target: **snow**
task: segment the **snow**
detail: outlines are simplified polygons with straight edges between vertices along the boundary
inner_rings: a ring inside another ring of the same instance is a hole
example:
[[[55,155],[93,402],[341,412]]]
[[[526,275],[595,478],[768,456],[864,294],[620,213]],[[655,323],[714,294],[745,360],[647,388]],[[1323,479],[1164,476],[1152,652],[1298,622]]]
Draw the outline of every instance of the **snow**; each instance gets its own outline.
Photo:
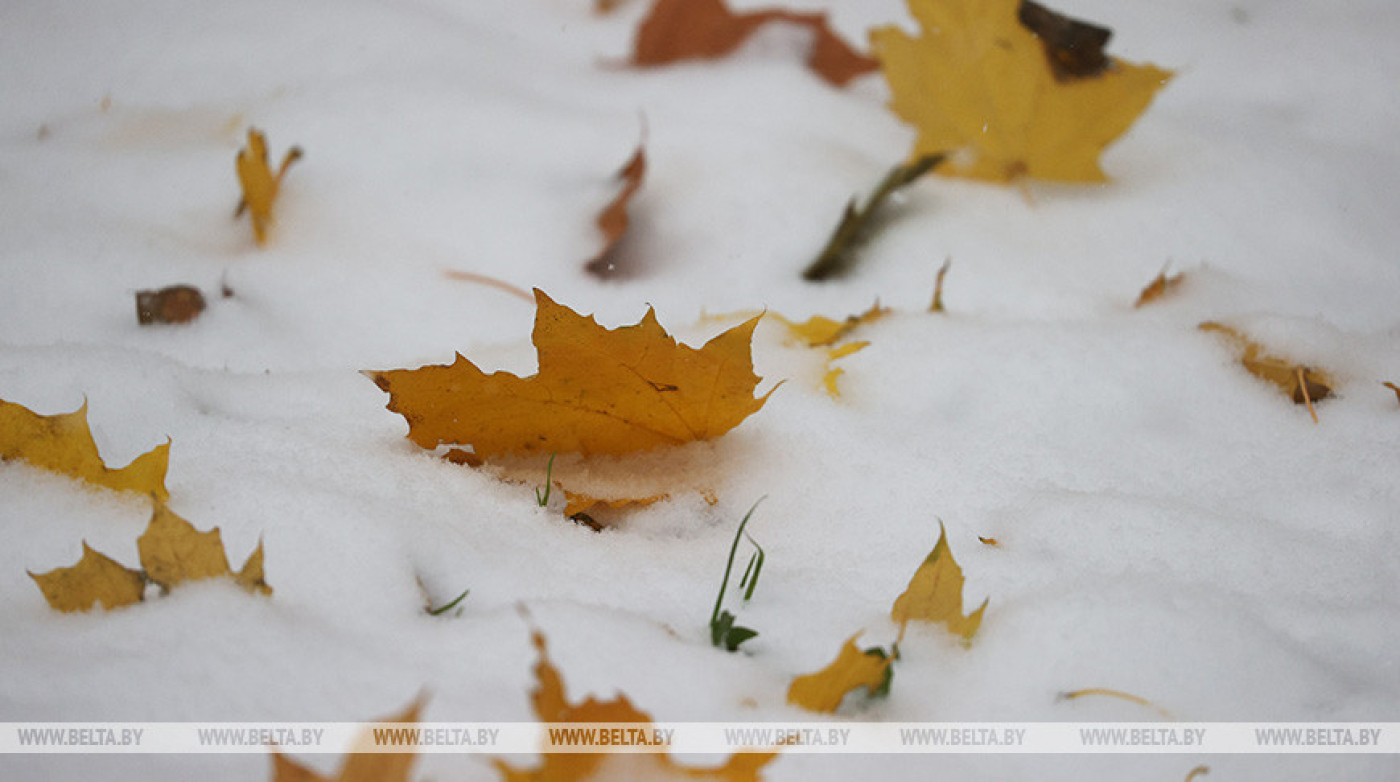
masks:
[[[639,71],[619,67],[644,2],[598,19],[584,0],[475,4],[444,0],[207,4],[152,0],[76,5],[13,0],[0,9],[0,398],[52,415],[84,402],[106,463],[119,466],[169,437],[171,506],[201,529],[217,526],[235,563],[264,540],[271,601],[211,582],[113,613],[55,614],[26,574],[75,563],[82,541],[130,565],[150,506],[16,463],[0,465],[1,721],[363,720],[391,713],[426,691],[428,721],[528,721],[535,656],[517,606],[527,606],[574,698],[622,692],[658,720],[813,720],[783,701],[791,677],[823,667],[856,629],[873,645],[894,639],[887,611],[945,524],[972,605],[991,599],[976,643],[966,650],[937,628],[910,631],[888,701],[847,700],[840,717],[869,720],[1154,720],[1154,713],[1113,698],[1056,701],[1060,691],[1105,686],[1144,696],[1186,721],[1395,720],[1400,712],[1400,566],[1396,566],[1400,409],[1380,380],[1400,380],[1396,196],[1400,9],[1386,0],[1347,3],[1074,0],[1056,7],[1113,26],[1115,53],[1178,69],[1177,77],[1103,161],[1115,181],[1095,188],[1030,184],[1024,191],[932,178],[916,184],[847,280],[819,285],[799,279],[849,197],[864,193],[908,150],[913,134],[888,111],[878,74],[837,91],[805,70],[782,34],[766,35],[729,60]],[[723,438],[641,458],[556,462],[558,479],[603,475],[673,492],[599,535],[535,505],[533,481],[511,484],[419,451],[364,371],[447,362],[457,350],[486,368],[532,372],[531,306],[494,288],[445,279],[448,268],[490,275],[550,296],[611,326],[636,322],[650,303],[671,333],[697,345],[724,326],[701,315],[767,308],[793,318],[861,313],[876,299],[896,312],[858,333],[871,346],[845,359],[841,401],[820,390],[821,361],[765,321],[753,346],[762,391],[787,378],[762,411]],[[1380,779],[1398,770],[1388,757],[793,757],[771,764],[766,779],[908,778],[1181,779],[1199,761],[1232,779]],[[267,778],[267,759],[253,756],[6,756],[5,778]],[[762,584],[738,618],[762,634],[732,656],[709,647],[707,619],[735,525],[761,496],[750,530],[769,553]],[[231,162],[249,124],[267,131],[273,157],[295,143],[307,152],[287,177],[269,248],[230,216],[238,197]],[[1302,408],[1241,370],[1224,342],[1194,326],[1221,319],[1339,380],[1316,426]],[[604,283],[583,273],[613,174],[644,134],[650,163],[626,250],[639,272]],[[133,291],[180,283],[202,287],[211,307],[188,327],[138,327]],[[899,1],[832,3],[833,22],[852,41],[874,24],[910,23]],[[483,757],[435,755],[420,760],[420,779],[494,779]],[[1132,300],[1166,262],[1189,275],[1179,295],[1139,311]],[[952,258],[943,317],[924,313],[942,260]],[[467,590],[460,616],[428,617],[422,607]]]

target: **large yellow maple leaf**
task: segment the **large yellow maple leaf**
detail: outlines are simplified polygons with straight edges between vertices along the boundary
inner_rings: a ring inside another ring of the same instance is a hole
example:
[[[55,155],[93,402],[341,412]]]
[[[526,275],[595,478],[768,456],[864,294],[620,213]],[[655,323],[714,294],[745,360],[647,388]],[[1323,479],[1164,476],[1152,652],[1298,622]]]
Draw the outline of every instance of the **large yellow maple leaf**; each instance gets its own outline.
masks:
[[[169,441],[134,459],[127,467],[116,469],[106,467],[100,456],[87,421],[87,403],[72,413],[47,416],[34,413],[21,405],[0,400],[0,460],[21,459],[33,465],[119,491],[130,491],[165,499],[169,496],[164,483],[169,457]]]
[[[1051,180],[1089,182],[1107,179],[1097,160],[1103,149],[1127,130],[1172,73],[1152,65],[1138,65],[1100,54],[1109,34],[1106,29],[1071,20],[1025,0],[905,0],[922,29],[917,38],[891,26],[871,31],[871,40],[892,91],[891,109],[919,130],[912,157],[945,152],[949,158],[936,170],[940,173],[1004,182],[1029,177]],[[1087,50],[1098,64],[1067,71],[1064,61],[1086,57]],[[1067,29],[1097,33],[1055,42],[1053,32]],[[1042,19],[1043,38],[1031,30],[1023,20]]]
[[[621,454],[716,437],[730,430],[762,406],[768,397],[753,397],[759,379],[753,372],[750,349],[757,316],[724,332],[697,349],[675,342],[660,325],[650,308],[639,324],[610,330],[558,303],[537,289],[533,341],[538,353],[539,374],[523,378],[502,371],[488,375],[459,354],[452,365],[432,365],[413,370],[372,371],[365,373],[390,395],[389,410],[402,414],[410,424],[409,439],[429,450],[443,443],[471,445],[476,456],[576,452],[584,454]]]

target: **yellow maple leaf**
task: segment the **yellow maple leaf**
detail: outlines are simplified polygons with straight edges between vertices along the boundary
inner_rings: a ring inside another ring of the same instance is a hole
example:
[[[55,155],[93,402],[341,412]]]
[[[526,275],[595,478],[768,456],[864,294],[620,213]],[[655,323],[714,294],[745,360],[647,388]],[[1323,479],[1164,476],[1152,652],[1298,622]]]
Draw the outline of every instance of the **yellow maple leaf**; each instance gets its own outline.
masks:
[[[879,320],[889,314],[890,309],[881,307],[877,301],[870,309],[859,315],[852,315],[840,321],[820,315],[813,316],[801,323],[792,321],[776,313],[772,313],[773,317],[786,326],[791,337],[809,347],[826,349],[826,371],[823,377],[823,386],[832,398],[840,398],[839,379],[846,371],[842,368],[834,366],[833,362],[869,346],[869,341],[858,341],[837,345],[859,326]]]
[[[759,379],[753,372],[750,348],[756,317],[718,335],[698,350],[678,343],[663,330],[650,308],[638,325],[608,329],[558,303],[537,289],[533,341],[538,353],[539,374],[523,378],[502,371],[487,375],[459,354],[452,365],[432,365],[413,370],[370,371],[365,373],[390,395],[389,410],[402,414],[409,422],[409,439],[429,450],[443,443],[470,445],[479,459],[501,454],[546,454],[551,453],[620,454],[713,438],[727,432],[760,408],[768,398],[752,396]]]
[[[51,607],[62,612],[87,611],[99,602],[107,610],[142,601],[146,581],[140,571],[128,569],[105,555],[92,549],[84,541],[82,558],[72,567],[61,567],[42,574],[28,573],[38,585]]]
[[[167,591],[182,582],[230,575],[244,589],[270,595],[272,591],[263,579],[263,549],[261,541],[246,561],[242,570],[236,574],[230,569],[218,526],[206,532],[200,532],[162,503],[157,502],[147,529],[137,540],[139,556],[147,578]]]
[[[593,512],[598,509],[612,511],[630,508],[647,506],[667,498],[668,494],[661,494],[642,497],[622,497],[614,498],[596,497],[587,493],[564,490],[566,505],[562,515],[572,517],[578,514]]]
[[[858,632],[845,642],[835,660],[820,671],[795,678],[790,686],[787,697],[788,702],[813,711],[824,713],[834,713],[848,692],[864,686],[872,695],[884,684],[890,667],[894,660],[893,656],[881,656],[864,652],[856,644]]]
[[[140,601],[146,582],[157,584],[165,591],[185,581],[227,576],[247,591],[270,595],[273,591],[264,581],[262,541],[236,574],[229,567],[218,527],[202,533],[166,507],[162,501],[155,500],[153,514],[146,530],[136,541],[143,570],[131,570],[83,544],[84,555],[76,565],[37,575],[30,573],[52,608],[62,611],[86,611],[99,601],[107,610]]]
[[[901,640],[909,621],[916,619],[944,624],[953,633],[969,641],[979,628],[988,600],[970,614],[964,616],[962,605],[963,573],[950,551],[946,538],[946,533],[940,521],[940,537],[935,547],[914,574],[905,591],[896,600],[892,607],[891,618],[901,625],[900,634]]]
[[[1138,65],[1105,56],[1095,69],[1057,76],[1055,66],[1069,50],[1057,47],[1048,32],[1038,37],[1022,20],[1029,5],[1063,25],[1080,25],[1100,32],[1098,46],[1107,41],[1108,30],[1073,21],[1023,0],[905,0],[922,29],[917,39],[892,26],[871,31],[871,41],[893,93],[891,109],[919,130],[912,157],[944,152],[950,156],[937,172],[1002,182],[1028,177],[1065,181],[1092,182],[1107,179],[1097,161],[1103,149],[1127,130],[1172,74],[1153,65]]]
[[[273,782],[408,782],[411,769],[417,758],[417,754],[410,752],[352,752],[346,755],[336,776],[328,777],[308,768],[293,760],[275,749],[272,754],[273,764]],[[411,724],[418,722],[423,700],[420,696],[402,713],[375,722]],[[368,731],[357,740],[360,745],[372,745],[372,735]]]
[[[240,216],[245,209],[249,212],[256,242],[260,246],[265,244],[273,220],[272,209],[280,188],[282,179],[288,169],[303,153],[299,147],[293,147],[285,154],[277,171],[273,172],[269,165],[265,136],[258,130],[249,128],[247,147],[240,151],[236,159],[236,170],[243,194],[235,214]]]
[[[714,768],[694,768],[680,765],[668,754],[660,752],[621,753],[544,752],[542,765],[534,769],[516,768],[501,760],[494,760],[493,764],[506,782],[571,782],[590,779],[710,779],[740,782],[758,780],[760,770],[777,756],[777,752],[742,752],[734,754],[725,765]],[[538,721],[546,723],[652,723],[650,715],[634,707],[625,695],[619,694],[615,700],[600,701],[591,697],[578,704],[569,704],[562,677],[549,660],[544,636],[536,630],[531,637],[540,656],[534,670],[538,684],[532,695],[532,702]]]
[[[21,459],[33,465],[112,489],[154,495],[161,499],[169,497],[164,482],[168,463],[169,441],[134,459],[126,468],[110,469],[104,465],[92,436],[86,417],[86,402],[73,413],[45,416],[36,414],[21,405],[0,400],[0,460]]]

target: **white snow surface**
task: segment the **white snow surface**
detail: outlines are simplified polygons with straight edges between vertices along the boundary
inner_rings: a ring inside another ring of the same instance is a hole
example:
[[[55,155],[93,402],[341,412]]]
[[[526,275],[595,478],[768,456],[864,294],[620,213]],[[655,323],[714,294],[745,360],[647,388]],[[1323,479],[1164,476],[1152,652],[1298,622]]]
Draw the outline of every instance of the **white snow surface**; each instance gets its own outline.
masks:
[[[535,657],[518,605],[526,605],[574,699],[623,693],[659,721],[818,720],[784,701],[791,677],[823,667],[855,630],[872,646],[894,640],[889,608],[945,525],[971,607],[990,597],[983,627],[968,649],[935,626],[910,632],[887,700],[849,697],[834,720],[1158,720],[1157,713],[1114,698],[1056,699],[1060,692],[1098,686],[1134,693],[1189,721],[1400,720],[1399,408],[1380,380],[1400,380],[1400,144],[1400,7],[1390,0],[1062,1],[1058,9],[1114,27],[1114,53],[1178,70],[1140,122],[1104,156],[1108,185],[1009,188],[931,177],[913,186],[846,278],[816,285],[799,279],[849,197],[866,192],[912,145],[878,73],[836,90],[804,69],[789,34],[767,33],[730,59],[639,71],[620,67],[645,2],[597,18],[586,0],[412,0],[62,3],[8,0],[0,19],[0,397],[49,415],[86,403],[106,463],[119,466],[169,438],[171,507],[201,529],[218,526],[235,565],[263,539],[271,600],[208,582],[121,611],[52,612],[28,575],[76,562],[82,541],[132,566],[150,504],[10,461],[0,466],[0,721],[366,720],[392,713],[425,691],[427,721],[529,721]],[[765,309],[793,318],[857,314],[877,300],[895,313],[862,329],[867,349],[845,359],[840,401],[820,389],[821,359],[766,319],[753,342],[761,393],[786,379],[761,411],[720,439],[627,459],[557,458],[556,479],[603,472],[672,494],[597,534],[534,502],[543,463],[519,483],[443,461],[406,440],[407,425],[362,371],[449,362],[457,351],[489,370],[533,372],[532,306],[495,288],[445,278],[451,268],[536,287],[607,326],[635,323],[651,304],[670,333],[697,345],[726,326],[701,315]],[[765,779],[1179,779],[1201,762],[1219,779],[1396,779],[1390,757],[791,756],[770,764]],[[4,779],[268,779],[265,756],[3,757]],[[734,655],[710,647],[707,620],[736,524],[761,496],[750,530],[769,556],[755,599],[735,611],[761,634]],[[274,159],[293,143],[307,151],[285,180],[271,244],[260,250],[239,220],[233,158],[249,125],[266,130]],[[1232,323],[1291,358],[1332,372],[1337,396],[1316,406],[1321,422],[1240,367],[1227,344],[1195,326],[1210,319]],[[582,271],[600,242],[594,222],[644,125],[650,167],[624,248],[638,273],[603,283]],[[202,287],[211,306],[188,326],[138,327],[133,291],[180,283]],[[900,2],[810,2],[854,42],[878,24],[914,25]],[[495,779],[486,757],[430,754],[417,767],[422,780]],[[1188,275],[1179,295],[1134,311],[1136,293],[1168,262]],[[944,316],[926,313],[935,270],[951,257]],[[424,614],[468,588],[460,615]]]

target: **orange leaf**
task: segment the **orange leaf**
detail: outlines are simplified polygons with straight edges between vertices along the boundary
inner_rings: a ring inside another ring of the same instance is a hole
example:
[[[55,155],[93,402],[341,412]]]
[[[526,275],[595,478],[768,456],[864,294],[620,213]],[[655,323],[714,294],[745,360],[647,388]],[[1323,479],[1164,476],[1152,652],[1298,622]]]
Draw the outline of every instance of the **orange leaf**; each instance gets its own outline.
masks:
[[[390,395],[389,410],[403,414],[409,424],[409,438],[428,450],[444,443],[471,445],[477,458],[501,454],[546,454],[551,453],[620,454],[713,438],[727,432],[761,407],[767,398],[752,396],[759,379],[753,372],[749,346],[757,317],[726,331],[698,349],[679,344],[664,331],[650,309],[638,325],[608,330],[536,290],[537,311],[533,338],[538,354],[539,373],[525,379],[502,371],[488,375],[459,354],[452,365],[432,365],[413,370],[374,371],[365,373]]]
[[[543,765],[535,769],[518,769],[501,760],[492,762],[506,782],[567,782],[589,779],[663,779],[667,778],[727,780],[734,782],[757,780],[759,771],[777,756],[776,752],[735,753],[725,765],[715,768],[695,768],[679,765],[667,753],[619,754],[571,752],[556,753],[545,752]],[[625,695],[619,694],[615,700],[600,701],[590,697],[577,705],[568,702],[562,677],[548,659],[545,637],[536,630],[531,637],[540,657],[535,669],[538,685],[531,696],[538,721],[546,723],[652,723],[650,715],[634,707]]]
[[[352,752],[345,757],[336,776],[326,777],[294,761],[274,748],[273,755],[273,782],[408,782],[411,769],[417,757],[413,752]],[[420,696],[403,712],[376,722],[413,724],[418,722],[423,700]],[[372,745],[372,734],[367,732],[357,740],[361,746]]]
[[[1152,65],[1137,65],[1102,55],[1110,31],[1064,17],[1026,0],[905,0],[922,31],[914,38],[894,26],[871,31],[872,43],[892,91],[891,108],[919,131],[910,159],[941,153],[949,155],[937,172],[1002,182],[1028,177],[1054,180],[1091,182],[1107,179],[1097,163],[1102,150],[1126,131],[1172,74]]]
[[[646,169],[646,159],[644,147],[639,145],[633,155],[616,176],[623,182],[623,187],[597,218],[597,224],[604,237],[604,246],[585,266],[585,270],[597,277],[606,279],[625,274],[630,270],[619,267],[616,250],[629,225],[628,203],[642,184]]]
[[[37,415],[21,405],[0,400],[0,460],[21,459],[35,466],[87,481],[111,489],[151,495],[163,500],[169,496],[164,484],[169,455],[169,441],[134,459],[126,468],[110,469],[103,464],[86,419],[86,402],[73,413],[49,416]]]
[[[769,10],[738,14],[731,11],[722,0],[657,0],[637,31],[632,64],[644,66],[660,65],[691,59],[713,59],[725,56],[739,47],[760,27],[771,22],[784,22],[810,29],[813,40],[807,62],[809,68],[826,81],[838,87],[861,75],[878,69],[879,65],[875,60],[854,50],[830,29],[825,13],[800,13],[782,10]]]
[[[248,132],[248,144],[236,157],[236,169],[243,195],[235,214],[240,216],[245,209],[249,211],[256,242],[260,246],[265,245],[272,221],[272,208],[279,191],[282,179],[289,167],[304,154],[299,147],[293,147],[285,155],[277,171],[273,172],[269,165],[265,136],[260,131],[250,128]]]
[[[1168,277],[1165,268],[1148,286],[1143,289],[1134,305],[1135,308],[1140,308],[1146,304],[1153,302],[1167,295],[1177,289],[1184,280],[1184,272]]]

